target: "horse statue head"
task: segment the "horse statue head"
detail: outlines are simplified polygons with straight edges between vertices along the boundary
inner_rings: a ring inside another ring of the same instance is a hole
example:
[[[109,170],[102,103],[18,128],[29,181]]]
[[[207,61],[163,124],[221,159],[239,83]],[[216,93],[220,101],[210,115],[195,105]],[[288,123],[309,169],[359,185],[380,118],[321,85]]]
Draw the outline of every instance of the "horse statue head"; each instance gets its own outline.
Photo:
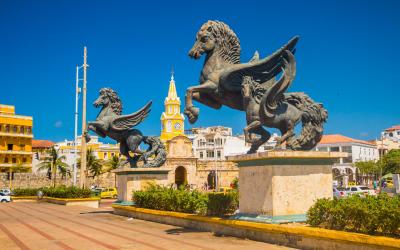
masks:
[[[104,108],[106,107],[110,107],[115,114],[120,115],[121,115],[122,111],[122,103],[118,95],[115,91],[110,88],[102,88],[99,93],[99,97],[97,99],[93,104],[96,108],[100,106]]]
[[[195,59],[199,59],[203,53],[208,53],[206,54],[216,51],[219,55],[225,61],[232,64],[236,64],[240,63],[240,43],[238,38],[235,33],[231,30],[229,26],[222,22],[218,21],[208,21],[202,25],[200,29],[197,33],[195,43],[192,48],[189,52],[189,56]]]

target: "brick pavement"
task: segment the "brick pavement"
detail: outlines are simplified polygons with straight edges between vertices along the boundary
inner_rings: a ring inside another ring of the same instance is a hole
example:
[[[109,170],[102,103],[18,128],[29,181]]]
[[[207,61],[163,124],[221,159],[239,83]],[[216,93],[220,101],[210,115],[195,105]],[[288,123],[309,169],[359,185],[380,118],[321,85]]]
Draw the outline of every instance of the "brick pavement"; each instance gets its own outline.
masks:
[[[53,249],[152,249],[160,250],[173,249],[281,249],[288,249],[284,247],[265,243],[229,237],[218,237],[209,232],[203,232],[167,225],[113,215],[110,206],[111,202],[107,201],[98,209],[82,207],[68,207],[46,203],[28,202],[0,204],[0,249],[36,249],[40,250]]]

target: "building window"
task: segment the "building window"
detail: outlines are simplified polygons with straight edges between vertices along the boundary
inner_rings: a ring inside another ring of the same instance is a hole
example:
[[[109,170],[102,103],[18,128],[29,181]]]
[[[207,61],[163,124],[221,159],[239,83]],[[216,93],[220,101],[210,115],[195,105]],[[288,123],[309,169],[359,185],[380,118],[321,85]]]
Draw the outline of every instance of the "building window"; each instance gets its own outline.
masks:
[[[330,150],[332,152],[339,152],[339,150],[340,152],[339,147],[331,147]]]
[[[203,152],[200,152],[199,155],[199,156],[202,160],[203,156]]]
[[[393,132],[389,133],[389,137],[393,137],[393,133],[391,133]]]
[[[328,151],[328,148],[326,147],[318,147],[318,151],[323,151],[324,152]]]
[[[4,163],[8,163],[9,162],[9,158],[7,157],[4,158]]]
[[[26,130],[28,134],[31,134],[32,130],[31,131],[31,127],[28,127]]]
[[[27,162],[27,158],[24,157],[22,160],[23,163],[26,163]]]
[[[352,151],[352,147],[350,146],[342,146],[342,152],[344,152],[351,153]]]
[[[13,144],[8,144],[7,146],[7,150],[13,150]]]
[[[24,127],[22,125],[20,128],[20,133],[23,134],[24,132]]]
[[[6,125],[5,130],[5,132],[10,132],[10,125]]]
[[[16,133],[17,133],[17,126],[13,126],[13,132]]]
[[[213,145],[214,144],[214,140],[212,139],[207,139],[208,146],[209,145]]]
[[[17,159],[16,158],[12,158],[12,163],[16,163],[17,161]]]
[[[20,145],[20,149],[21,151],[25,150],[25,145],[23,144]]]
[[[217,158],[221,158],[221,151],[217,151]]]
[[[107,153],[104,153],[104,159],[107,159]]]
[[[214,158],[214,151],[209,150],[205,153],[207,154],[207,158]]]

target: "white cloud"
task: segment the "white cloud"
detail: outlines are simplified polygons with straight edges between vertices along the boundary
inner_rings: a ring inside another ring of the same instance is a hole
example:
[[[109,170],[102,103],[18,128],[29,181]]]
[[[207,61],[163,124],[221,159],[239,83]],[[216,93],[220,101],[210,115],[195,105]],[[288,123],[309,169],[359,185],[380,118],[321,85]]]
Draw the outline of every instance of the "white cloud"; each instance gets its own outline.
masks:
[[[61,121],[56,121],[54,125],[56,128],[61,128],[63,126],[63,122]]]

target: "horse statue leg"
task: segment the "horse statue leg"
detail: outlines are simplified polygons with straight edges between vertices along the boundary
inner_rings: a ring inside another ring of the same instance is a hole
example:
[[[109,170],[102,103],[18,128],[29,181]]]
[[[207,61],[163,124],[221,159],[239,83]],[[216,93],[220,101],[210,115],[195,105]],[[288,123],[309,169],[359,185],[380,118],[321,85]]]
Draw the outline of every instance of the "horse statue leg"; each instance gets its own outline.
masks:
[[[185,101],[185,109],[184,113],[188,118],[190,123],[192,124],[196,122],[198,118],[199,114],[199,109],[193,105],[193,97],[194,93],[212,93],[217,91],[217,86],[214,82],[210,81],[207,81],[203,83],[203,84],[195,86],[189,87],[186,92]]]
[[[103,132],[98,123],[94,122],[89,122],[86,130],[83,135],[85,138],[86,142],[88,142],[92,139],[91,138],[88,132],[90,131],[90,130],[94,132],[101,137],[104,138],[106,137],[106,134]]]
[[[245,139],[246,137],[246,131],[248,135],[248,139],[246,139],[246,142],[251,143],[251,147],[247,153],[249,154],[254,153],[256,153],[259,147],[269,140],[271,136],[271,134],[263,128],[260,121],[253,121],[252,123],[247,126],[244,130],[245,130]],[[251,140],[252,134],[256,134],[260,135],[260,138],[256,140]]]

